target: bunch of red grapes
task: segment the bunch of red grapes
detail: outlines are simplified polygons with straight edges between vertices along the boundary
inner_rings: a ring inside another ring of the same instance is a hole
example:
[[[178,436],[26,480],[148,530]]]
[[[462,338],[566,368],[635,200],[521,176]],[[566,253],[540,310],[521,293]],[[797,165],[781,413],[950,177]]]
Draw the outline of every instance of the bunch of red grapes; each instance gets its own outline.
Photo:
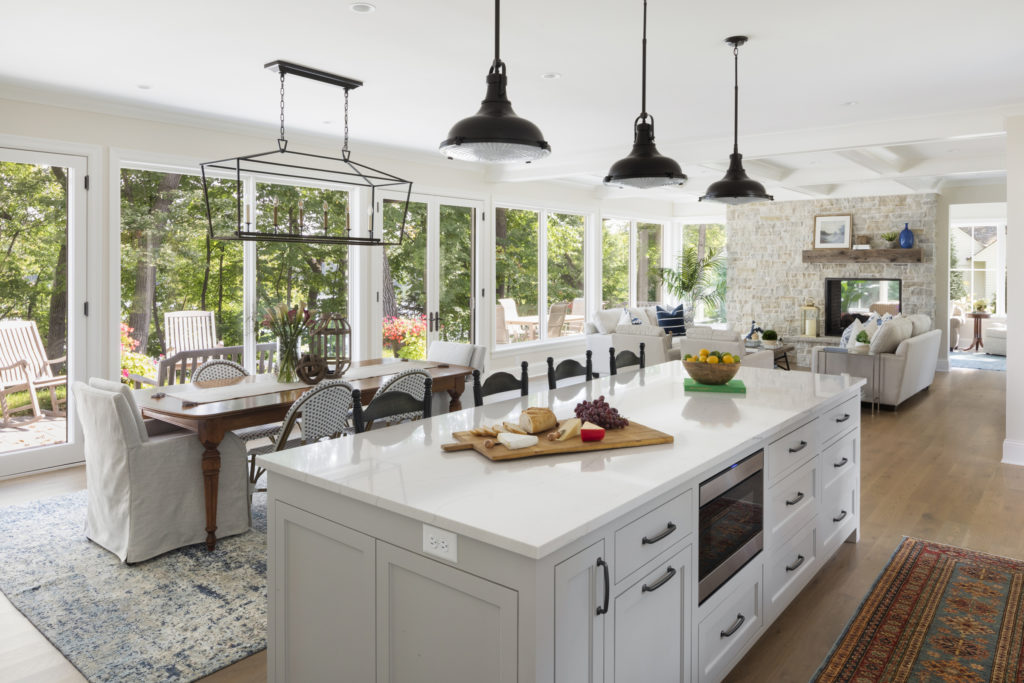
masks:
[[[575,416],[585,422],[590,422],[606,429],[620,429],[626,427],[629,423],[627,419],[621,416],[616,408],[612,408],[605,400],[603,395],[592,401],[583,401],[575,406]]]

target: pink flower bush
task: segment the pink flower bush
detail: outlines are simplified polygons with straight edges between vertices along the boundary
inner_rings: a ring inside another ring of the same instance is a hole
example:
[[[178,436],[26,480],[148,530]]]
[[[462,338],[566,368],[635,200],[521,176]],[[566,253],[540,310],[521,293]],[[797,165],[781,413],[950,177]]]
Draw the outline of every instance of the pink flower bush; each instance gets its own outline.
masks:
[[[426,316],[422,315],[418,317],[388,317],[384,319],[382,334],[384,343],[391,348],[396,357],[405,358],[422,358],[425,354],[427,325]]]

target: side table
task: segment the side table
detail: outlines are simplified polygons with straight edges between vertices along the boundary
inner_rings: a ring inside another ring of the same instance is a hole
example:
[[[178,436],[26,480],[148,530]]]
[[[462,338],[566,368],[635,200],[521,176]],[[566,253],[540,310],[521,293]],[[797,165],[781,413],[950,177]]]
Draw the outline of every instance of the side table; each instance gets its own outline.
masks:
[[[842,347],[826,347],[821,350],[825,353],[822,374],[828,374],[828,360],[831,355],[842,354],[847,356],[845,371],[849,372],[851,362],[849,358],[860,357],[870,358],[871,370],[870,382],[871,386],[870,397],[872,414],[880,410],[881,385],[884,379],[884,375],[880,361],[881,354],[868,352],[864,353],[856,353]]]
[[[962,350],[967,351],[983,349],[982,336],[982,321],[987,318],[991,317],[991,314],[983,312],[967,312],[966,317],[974,319],[974,336],[971,344]]]

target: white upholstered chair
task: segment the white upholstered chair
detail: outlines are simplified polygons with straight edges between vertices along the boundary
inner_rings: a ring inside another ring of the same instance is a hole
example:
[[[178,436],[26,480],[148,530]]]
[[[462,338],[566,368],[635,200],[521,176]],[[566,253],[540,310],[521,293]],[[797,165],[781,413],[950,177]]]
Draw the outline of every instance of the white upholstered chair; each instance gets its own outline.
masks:
[[[427,353],[427,360],[458,365],[468,366],[483,373],[485,368],[486,350],[485,346],[464,343],[437,341],[431,344]],[[446,393],[438,392],[432,396],[432,415],[440,415],[448,412],[449,399]],[[467,375],[466,381],[467,387],[471,386],[471,375]]]
[[[156,421],[144,422],[128,386],[93,378],[88,385],[76,381],[72,388],[84,434],[88,499],[86,525],[86,536],[127,563],[140,562],[177,548],[206,541],[204,482],[201,464],[204,448],[194,433],[177,429]],[[219,445],[221,464],[217,501],[217,537],[222,538],[244,532],[249,528],[248,494],[245,447],[238,438],[228,433]]]

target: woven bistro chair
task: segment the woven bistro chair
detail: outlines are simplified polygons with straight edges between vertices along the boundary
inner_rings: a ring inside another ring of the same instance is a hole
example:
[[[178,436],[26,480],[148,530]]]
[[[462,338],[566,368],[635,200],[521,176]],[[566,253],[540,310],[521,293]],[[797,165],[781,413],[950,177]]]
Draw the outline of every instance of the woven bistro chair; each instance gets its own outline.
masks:
[[[586,352],[586,359],[584,365],[573,359],[567,359],[560,362],[556,366],[552,357],[547,357],[549,390],[553,390],[557,388],[557,382],[560,380],[578,376],[584,376],[587,382],[597,378],[598,374],[593,372],[592,357],[592,351],[588,349]]]
[[[638,355],[629,350],[624,350],[616,354],[614,347],[609,348],[610,364],[610,375],[616,375],[618,369],[634,366],[638,366],[642,369],[646,367],[645,343],[641,341]]]
[[[395,376],[386,392],[382,386],[364,410],[361,404],[361,395],[358,389],[352,391],[353,421],[355,433],[361,433],[372,428],[374,421],[380,420],[390,425],[407,420],[425,419],[431,417],[431,394],[432,380],[428,372],[411,370]]]
[[[521,364],[521,373],[519,378],[515,377],[512,373],[500,371],[494,373],[481,383],[479,370],[473,370],[473,385],[474,405],[478,407],[482,406],[484,397],[500,393],[519,391],[521,396],[526,396],[528,392],[528,362],[524,360]]]

